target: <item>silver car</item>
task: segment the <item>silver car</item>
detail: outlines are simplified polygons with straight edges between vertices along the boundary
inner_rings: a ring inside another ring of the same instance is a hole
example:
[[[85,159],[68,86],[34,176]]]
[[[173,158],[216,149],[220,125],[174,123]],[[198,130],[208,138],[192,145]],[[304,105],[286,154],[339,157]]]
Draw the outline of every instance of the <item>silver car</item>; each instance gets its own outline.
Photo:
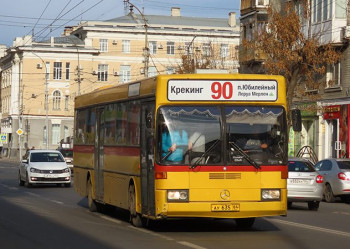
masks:
[[[323,177],[315,169],[312,164],[308,160],[301,158],[290,158],[288,161],[288,170],[287,189],[288,207],[290,208],[293,202],[307,202],[309,210],[317,211],[319,207],[320,202],[323,196]]]
[[[55,184],[59,185],[63,184],[67,187],[71,187],[71,174],[70,170],[65,161],[62,155],[59,151],[55,150],[29,150],[25,155],[19,167],[18,177],[18,181],[20,186],[26,185],[28,188],[34,184],[44,183],[45,184]]]
[[[344,202],[350,202],[350,159],[337,159],[332,158],[328,159],[325,159],[318,162],[315,167],[324,178],[325,185],[324,190],[324,197],[326,202],[335,202],[336,197],[340,197]]]

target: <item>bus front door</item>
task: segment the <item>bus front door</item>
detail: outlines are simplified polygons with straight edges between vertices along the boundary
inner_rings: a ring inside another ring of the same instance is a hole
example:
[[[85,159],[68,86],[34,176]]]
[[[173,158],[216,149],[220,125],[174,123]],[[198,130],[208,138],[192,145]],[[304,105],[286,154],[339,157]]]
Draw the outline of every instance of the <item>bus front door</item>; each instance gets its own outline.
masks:
[[[141,124],[141,181],[141,195],[142,209],[142,213],[147,215],[154,216],[155,214],[155,203],[154,180],[154,118],[155,102],[146,102],[142,103]]]
[[[95,143],[95,163],[94,161],[95,168],[94,166],[95,174],[95,186],[96,200],[101,201],[99,202],[104,202],[104,177],[103,173],[104,165],[104,151],[103,147],[104,137],[104,127],[105,123],[104,116],[104,109],[102,108],[98,108],[97,111],[97,121]]]

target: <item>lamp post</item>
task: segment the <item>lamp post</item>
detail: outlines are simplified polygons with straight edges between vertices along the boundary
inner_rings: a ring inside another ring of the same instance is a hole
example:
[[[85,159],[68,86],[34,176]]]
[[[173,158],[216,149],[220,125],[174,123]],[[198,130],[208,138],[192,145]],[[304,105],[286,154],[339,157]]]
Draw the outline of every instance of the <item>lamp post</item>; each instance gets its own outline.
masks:
[[[144,15],[143,14],[138,7],[133,4],[128,0],[124,0],[125,5],[126,3],[130,4],[130,11],[132,14],[134,8],[139,12],[142,18],[144,23],[145,33],[145,39],[144,56],[144,73],[146,77],[148,77],[148,73],[149,57],[148,37],[148,25]]]

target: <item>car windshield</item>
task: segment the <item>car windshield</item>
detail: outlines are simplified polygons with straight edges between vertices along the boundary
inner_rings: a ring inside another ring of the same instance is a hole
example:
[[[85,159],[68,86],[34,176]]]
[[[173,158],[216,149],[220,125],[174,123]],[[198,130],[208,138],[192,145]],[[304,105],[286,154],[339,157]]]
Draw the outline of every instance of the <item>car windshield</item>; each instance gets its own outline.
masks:
[[[350,170],[350,161],[337,161],[338,164],[340,169],[343,169]]]
[[[175,106],[170,107],[161,107],[158,113],[157,122],[158,120],[157,133],[158,140],[157,149],[157,159],[160,164],[171,165],[179,164],[194,167],[198,165],[251,165],[258,168],[262,165],[279,165],[287,162],[287,149],[285,119],[285,113],[283,107],[224,106],[226,107],[208,106]],[[266,143],[267,147],[261,146],[261,143]]]
[[[73,157],[73,150],[60,150],[61,154],[62,152],[63,157]]]
[[[288,171],[291,172],[314,172],[315,170],[310,163],[302,161],[289,161],[288,164]]]
[[[30,161],[33,162],[64,162],[64,160],[61,154],[60,153],[46,152],[42,152],[38,153],[32,153],[30,156]]]

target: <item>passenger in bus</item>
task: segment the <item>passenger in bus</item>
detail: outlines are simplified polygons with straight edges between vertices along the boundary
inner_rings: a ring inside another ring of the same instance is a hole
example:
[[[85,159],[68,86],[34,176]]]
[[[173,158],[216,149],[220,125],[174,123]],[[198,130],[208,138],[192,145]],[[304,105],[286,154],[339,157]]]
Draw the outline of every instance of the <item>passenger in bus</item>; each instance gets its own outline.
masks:
[[[189,141],[187,132],[185,130],[181,129],[172,129],[164,128],[162,135],[162,158],[163,158],[168,161],[177,162],[182,162],[184,158],[184,154],[187,150],[189,145]]]

